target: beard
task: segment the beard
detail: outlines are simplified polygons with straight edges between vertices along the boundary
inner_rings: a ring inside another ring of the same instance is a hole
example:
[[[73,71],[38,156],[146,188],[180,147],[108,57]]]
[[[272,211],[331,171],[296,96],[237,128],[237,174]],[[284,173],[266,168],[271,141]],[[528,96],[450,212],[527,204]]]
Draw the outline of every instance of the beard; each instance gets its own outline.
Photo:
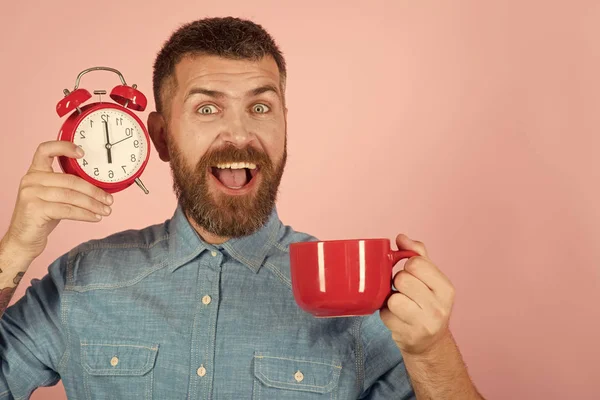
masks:
[[[171,161],[170,165],[173,178],[173,188],[184,213],[200,227],[212,234],[225,238],[247,236],[259,230],[268,220],[275,206],[278,190],[285,166],[287,157],[287,139],[281,161],[275,165],[266,153],[253,147],[238,148],[232,145],[209,151],[201,158],[195,167],[191,168],[186,163],[180,150],[169,139],[168,144]],[[211,192],[209,185],[211,171],[218,163],[248,162],[256,164],[258,169],[258,175],[251,179],[259,179],[258,187],[243,195],[228,195],[216,189]]]

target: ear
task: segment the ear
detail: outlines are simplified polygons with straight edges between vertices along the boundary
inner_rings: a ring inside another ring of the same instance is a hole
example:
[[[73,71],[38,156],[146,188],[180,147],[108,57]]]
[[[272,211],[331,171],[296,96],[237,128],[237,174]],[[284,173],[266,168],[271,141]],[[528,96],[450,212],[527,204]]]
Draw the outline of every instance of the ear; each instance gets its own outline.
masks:
[[[148,117],[148,132],[151,138],[155,148],[159,156],[162,161],[166,162],[170,161],[170,157],[167,144],[167,134],[166,123],[163,115],[157,112],[151,112]]]

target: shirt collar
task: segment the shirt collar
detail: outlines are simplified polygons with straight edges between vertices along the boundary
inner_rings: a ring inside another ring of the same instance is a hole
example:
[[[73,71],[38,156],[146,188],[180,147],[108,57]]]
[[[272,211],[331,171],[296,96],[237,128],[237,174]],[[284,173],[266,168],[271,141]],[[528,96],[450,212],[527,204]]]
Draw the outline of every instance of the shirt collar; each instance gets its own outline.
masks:
[[[205,250],[214,251],[222,249],[239,262],[245,265],[254,272],[258,272],[270,251],[276,244],[279,232],[283,225],[278,216],[276,206],[272,211],[267,222],[256,232],[248,236],[233,238],[218,246],[212,245],[204,241],[189,222],[179,203],[174,214],[168,224],[169,239],[168,237],[169,256],[171,264],[169,271],[173,272],[199,255]]]

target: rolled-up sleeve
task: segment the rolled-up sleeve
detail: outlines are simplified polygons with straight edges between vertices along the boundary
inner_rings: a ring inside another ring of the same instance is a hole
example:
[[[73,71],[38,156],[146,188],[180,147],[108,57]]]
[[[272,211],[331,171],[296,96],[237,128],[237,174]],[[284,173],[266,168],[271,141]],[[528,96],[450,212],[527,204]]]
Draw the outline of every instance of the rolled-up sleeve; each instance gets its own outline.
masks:
[[[416,397],[402,358],[401,352],[391,337],[391,333],[384,324],[378,312],[362,320],[361,333],[364,379],[363,392],[359,399],[380,400],[378,399],[414,400]]]
[[[32,280],[23,297],[6,310],[0,322],[0,399],[27,399],[36,388],[55,385],[60,379],[59,364],[65,352],[65,342],[64,331],[61,319],[61,301],[65,283],[67,256],[64,255],[48,267],[48,273],[41,279]]]

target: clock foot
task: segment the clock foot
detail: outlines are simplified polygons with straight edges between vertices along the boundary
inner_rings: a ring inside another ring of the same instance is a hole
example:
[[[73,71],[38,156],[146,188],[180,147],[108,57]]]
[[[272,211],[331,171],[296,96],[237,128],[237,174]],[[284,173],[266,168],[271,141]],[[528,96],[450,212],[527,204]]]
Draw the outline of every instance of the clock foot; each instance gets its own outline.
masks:
[[[149,192],[142,182],[138,177],[136,180],[135,178],[135,183],[143,190],[145,194],[149,194]]]

